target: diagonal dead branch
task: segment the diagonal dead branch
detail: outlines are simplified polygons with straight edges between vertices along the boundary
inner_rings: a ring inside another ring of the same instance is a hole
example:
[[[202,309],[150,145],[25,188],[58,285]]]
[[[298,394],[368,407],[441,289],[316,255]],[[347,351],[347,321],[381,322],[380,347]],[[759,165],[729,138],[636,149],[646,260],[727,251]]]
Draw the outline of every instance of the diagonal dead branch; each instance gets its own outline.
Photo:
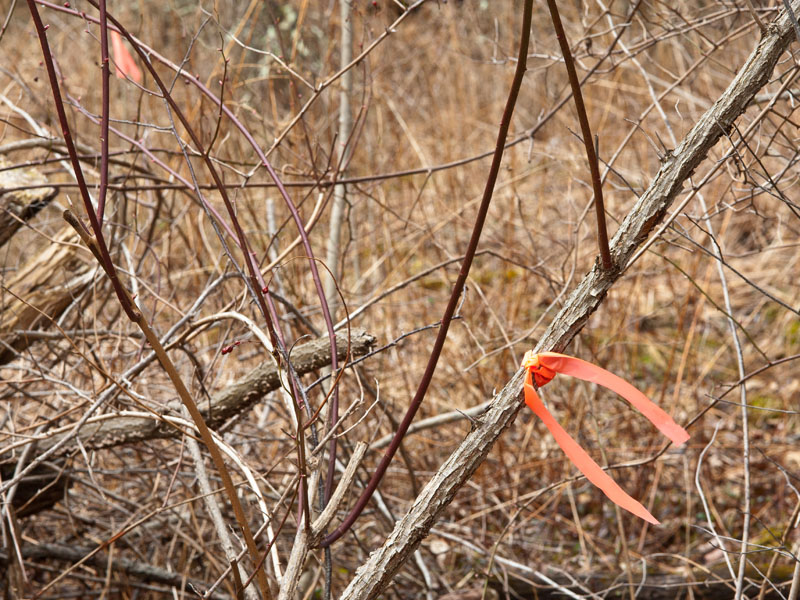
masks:
[[[755,95],[767,82],[777,62],[794,37],[791,21],[783,10],[723,94],[692,128],[675,151],[668,156],[648,188],[628,214],[611,242],[611,250],[615,266],[614,270],[603,270],[596,264],[575,289],[536,346],[536,350],[562,351],[586,323],[589,317],[599,306],[635,251],[646,239],[680,192],[684,183],[719,139],[745,110]],[[519,370],[496,396],[484,416],[477,419],[478,426],[472,430],[420,493],[407,513],[395,526],[382,547],[376,549],[359,569],[340,597],[350,600],[363,600],[376,597],[427,534],[435,521],[452,500],[458,490],[482,462],[496,440],[513,421],[521,405],[519,399],[522,389],[523,371]],[[800,0],[793,0],[793,10],[800,8]]]
[[[76,252],[75,242],[79,239],[72,227],[65,227],[53,237],[50,244],[25,263],[14,275],[3,283],[23,300],[4,292],[0,310],[0,365],[7,364],[32,344],[36,338],[30,332],[48,327],[52,324],[42,314],[57,320],[94,279],[98,268],[86,252]]]
[[[266,395],[280,386],[280,372],[271,360],[261,364],[240,380],[215,394],[208,403],[202,403],[201,412],[209,427],[216,428],[229,419],[245,412]],[[86,449],[99,449],[151,439],[174,437],[181,433],[174,427],[151,418],[125,417],[121,416],[87,423],[77,436]],[[292,363],[299,376],[330,364],[330,344],[326,337],[297,346],[291,354]],[[350,339],[351,356],[365,355],[375,343],[375,338],[362,329],[352,329]],[[71,426],[63,433],[56,433],[38,441],[38,449],[45,450],[56,444],[65,435],[70,435]],[[348,343],[347,332],[338,332],[337,337],[337,352],[341,361],[346,358]],[[68,444],[60,452],[67,450],[72,446]],[[179,403],[174,406],[179,411]]]
[[[29,221],[55,198],[58,192],[57,188],[52,187],[37,187],[48,182],[46,178],[38,171],[34,169],[24,169],[6,170],[12,165],[0,157],[0,191],[0,246],[5,245],[24,224]],[[9,192],[3,191],[7,188],[18,188]],[[31,189],[25,189],[26,186],[36,186]]]
[[[357,470],[368,448],[367,444],[363,442],[358,442],[352,451],[350,459],[344,473],[339,482],[326,507],[317,518],[312,525],[312,535],[317,536],[322,535],[334,516],[345,496],[350,489]]]
[[[330,500],[325,508],[312,524],[310,536],[308,529],[304,527],[298,527],[284,574],[281,583],[278,600],[288,600],[296,597],[297,587],[300,581],[300,574],[305,566],[310,547],[324,535],[325,530],[336,513],[351,487],[357,470],[368,448],[367,444],[363,442],[358,442],[353,449],[349,462]]]

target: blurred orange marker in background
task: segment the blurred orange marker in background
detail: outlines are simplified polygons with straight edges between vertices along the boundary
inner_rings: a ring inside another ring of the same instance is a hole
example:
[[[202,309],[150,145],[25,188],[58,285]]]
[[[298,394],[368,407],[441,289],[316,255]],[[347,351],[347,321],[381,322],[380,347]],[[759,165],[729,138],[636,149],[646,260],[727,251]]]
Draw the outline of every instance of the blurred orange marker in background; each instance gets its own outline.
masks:
[[[140,84],[142,79],[142,74],[135,61],[125,45],[120,34],[117,31],[111,30],[112,51],[114,58],[115,73],[117,77],[124,79],[126,75],[132,80]]]
[[[690,435],[665,412],[625,380],[593,364],[580,359],[553,352],[534,353],[530,351],[525,354],[521,367],[527,369],[524,385],[525,402],[543,422],[567,456],[579,470],[613,502],[632,513],[653,524],[660,524],[643,505],[628,495],[619,486],[556,421],[544,405],[536,392],[533,380],[538,388],[547,384],[559,373],[568,375],[603,386],[614,391],[626,399],[656,426],[666,436],[677,445],[685,443]]]

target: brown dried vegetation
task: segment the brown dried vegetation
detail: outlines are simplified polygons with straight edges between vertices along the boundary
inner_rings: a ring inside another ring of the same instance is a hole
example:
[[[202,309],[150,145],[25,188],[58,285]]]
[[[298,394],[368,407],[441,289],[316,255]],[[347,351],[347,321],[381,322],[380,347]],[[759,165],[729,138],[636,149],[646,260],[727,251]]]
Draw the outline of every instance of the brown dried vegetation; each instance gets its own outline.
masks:
[[[634,465],[612,471],[615,479],[663,522],[656,529],[619,510],[581,478],[527,409],[501,438],[386,593],[386,597],[467,597],[486,583],[500,593],[544,598],[542,574],[575,593],[631,597],[648,573],[641,597],[702,597],[711,581],[718,596],[785,594],[800,585],[797,568],[799,491],[800,221],[797,49],[794,42],[751,105],[690,178],[643,253],[625,272],[567,350],[623,375],[690,429],[689,447],[659,453],[664,443],[648,423],[611,394],[562,376],[545,389],[546,400],[563,425],[602,463]],[[416,388],[472,227],[518,51],[521,3],[473,0],[424,3],[401,19],[400,2],[354,2],[352,16],[354,56],[383,38],[353,69],[353,134],[337,139],[338,79],[317,94],[313,89],[339,69],[339,12],[324,2],[156,3],[145,0],[109,8],[134,35],[218,93],[265,150],[304,218],[317,259],[325,257],[337,143],[351,148],[339,287],[349,313],[379,297],[352,322],[377,338],[378,351],[345,372],[339,384],[343,412],[355,402],[339,442],[343,466],[357,440],[372,443],[334,525],[360,492]],[[51,94],[27,6],[12,3],[0,44],[0,174],[34,168],[56,196],[0,247],[0,486],[93,408],[92,419],[173,417],[172,436],[99,449],[88,435],[71,440],[38,467],[39,479],[3,492],[3,547],[0,553],[6,596],[155,598],[175,594],[235,597],[236,584],[200,489],[174,387],[151,353],[139,329],[126,318],[102,270],[61,216],[63,209],[83,210],[61,139]],[[504,386],[596,258],[597,248],[589,173],[563,64],[545,5],[536,5],[528,66],[494,198],[464,298],[418,421],[483,404]],[[174,327],[169,353],[200,408],[271,357],[247,324],[219,313],[237,312],[265,327],[191,186],[193,176],[211,206],[226,214],[200,156],[146,75],[142,87],[112,77],[109,193],[104,230],[113,258],[140,308],[161,337]],[[762,35],[747,2],[597,2],[561,6],[601,160],[610,235],[682,138],[727,87]],[[218,167],[277,305],[288,344],[325,334],[318,298],[289,211],[243,136],[196,87],[159,61],[152,60]],[[292,413],[276,391],[242,414],[214,428],[237,457],[229,463],[254,532],[272,515],[277,560],[284,565],[296,536],[298,467]],[[471,422],[457,415],[408,435],[373,501],[344,540],[332,546],[332,592],[337,598],[371,550],[383,544],[396,519],[470,429]],[[99,181],[99,27],[69,13],[41,8],[86,177],[94,187]],[[311,551],[298,594],[323,594],[323,551]],[[739,576],[746,502],[750,512],[748,559]],[[769,24],[783,5],[773,2],[754,7],[762,23]],[[318,384],[307,393],[315,411],[327,391]],[[9,179],[0,179],[0,210],[7,210]],[[225,522],[236,527],[225,496],[218,495]],[[318,370],[301,375],[307,386],[324,373]],[[241,268],[234,238],[222,232]],[[270,539],[264,531],[257,539],[263,552]],[[88,2],[72,6],[97,16]],[[223,485],[210,469],[212,490]],[[746,374],[745,394],[734,385]]]

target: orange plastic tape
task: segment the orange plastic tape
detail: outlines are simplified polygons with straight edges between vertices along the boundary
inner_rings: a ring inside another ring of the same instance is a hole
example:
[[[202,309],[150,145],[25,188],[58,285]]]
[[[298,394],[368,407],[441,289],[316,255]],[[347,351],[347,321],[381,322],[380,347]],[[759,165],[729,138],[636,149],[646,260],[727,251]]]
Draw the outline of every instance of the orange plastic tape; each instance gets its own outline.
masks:
[[[124,79],[126,75],[137,83],[141,83],[142,79],[142,74],[136,62],[124,44],[122,37],[117,31],[111,30],[112,51],[114,58],[115,73],[118,78]]]
[[[527,369],[524,385],[525,402],[543,422],[567,456],[580,471],[612,501],[626,510],[653,524],[659,523],[645,507],[622,490],[619,486],[557,422],[544,405],[536,392],[533,382],[540,387],[550,382],[558,372],[598,384],[614,391],[627,400],[647,418],[676,445],[681,445],[689,439],[689,434],[665,412],[629,383],[617,376],[593,364],[574,357],[552,352],[535,354],[530,350],[525,355],[521,366]]]

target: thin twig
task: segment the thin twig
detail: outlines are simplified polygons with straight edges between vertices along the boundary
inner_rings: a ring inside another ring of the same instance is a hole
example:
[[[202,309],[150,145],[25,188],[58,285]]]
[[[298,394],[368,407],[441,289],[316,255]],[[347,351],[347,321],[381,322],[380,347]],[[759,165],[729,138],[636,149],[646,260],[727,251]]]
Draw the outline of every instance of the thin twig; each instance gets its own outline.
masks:
[[[749,534],[751,514],[750,453],[749,426],[746,385],[743,381],[739,386],[741,403],[742,433],[743,501],[742,513],[743,517],[741,549],[736,584],[735,600],[740,600],[743,596],[745,571],[748,561]],[[738,324],[733,317],[733,309],[731,303],[729,290],[722,262],[722,251],[715,238],[713,226],[710,219],[707,223],[708,233],[712,246],[711,252],[717,260],[715,262],[720,279],[730,332],[736,352],[737,366],[740,379],[744,378],[746,373],[744,363],[743,352],[737,329]],[[704,214],[708,212],[703,194],[698,194],[698,198]]]
[[[239,581],[246,579],[247,575],[241,563],[236,560],[236,554],[229,533],[228,527],[222,515],[217,499],[212,490],[199,444],[192,437],[187,437],[186,442],[189,453],[193,461],[199,487],[204,499],[208,513],[221,544],[227,560],[238,571]],[[245,597],[249,600],[257,600],[258,597],[254,586],[249,586],[244,589]],[[185,416],[189,419],[188,411],[184,408]]]
[[[110,66],[108,46],[108,25],[106,13],[106,0],[99,0],[100,38],[101,60],[101,96],[102,112],[101,123],[100,184],[97,211],[97,220],[101,227],[103,223],[107,192],[108,180],[109,146],[110,93]]]

